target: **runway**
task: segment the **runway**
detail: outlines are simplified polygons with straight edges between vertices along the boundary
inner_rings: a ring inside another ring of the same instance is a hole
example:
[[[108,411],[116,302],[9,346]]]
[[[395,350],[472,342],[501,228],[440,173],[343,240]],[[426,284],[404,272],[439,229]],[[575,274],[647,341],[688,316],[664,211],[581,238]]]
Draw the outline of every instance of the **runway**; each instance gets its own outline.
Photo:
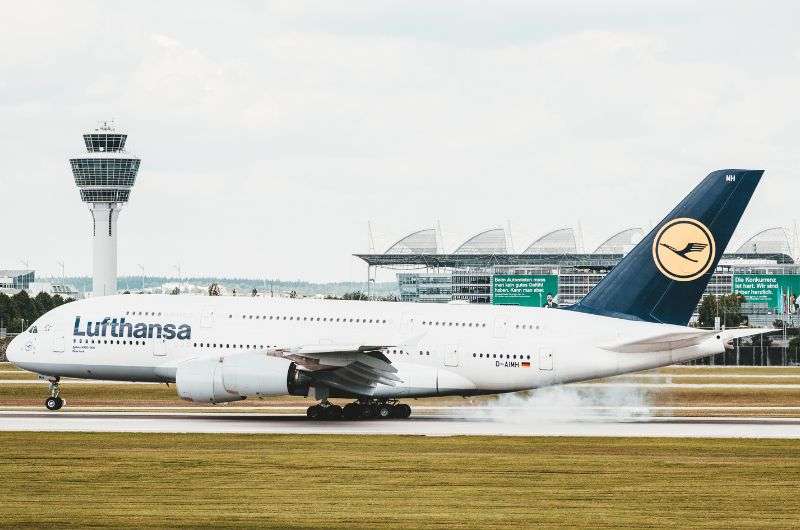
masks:
[[[63,411],[55,412],[25,410],[0,410],[0,431],[215,433],[325,434],[454,436],[459,435],[526,436],[669,437],[718,438],[781,438],[800,439],[800,418],[732,417],[652,417],[621,419],[577,419],[568,421],[498,418],[454,412],[450,414],[419,413],[407,420],[336,421],[310,421],[302,415],[286,414],[139,411],[133,412]]]

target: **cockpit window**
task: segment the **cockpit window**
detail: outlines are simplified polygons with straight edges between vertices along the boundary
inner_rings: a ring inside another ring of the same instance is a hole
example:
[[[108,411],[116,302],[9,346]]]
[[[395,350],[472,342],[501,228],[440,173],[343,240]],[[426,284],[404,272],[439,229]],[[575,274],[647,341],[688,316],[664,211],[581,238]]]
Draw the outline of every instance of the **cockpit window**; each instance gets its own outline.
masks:
[[[31,326],[28,331],[29,333],[34,334],[38,333],[37,327],[34,325],[35,326]]]

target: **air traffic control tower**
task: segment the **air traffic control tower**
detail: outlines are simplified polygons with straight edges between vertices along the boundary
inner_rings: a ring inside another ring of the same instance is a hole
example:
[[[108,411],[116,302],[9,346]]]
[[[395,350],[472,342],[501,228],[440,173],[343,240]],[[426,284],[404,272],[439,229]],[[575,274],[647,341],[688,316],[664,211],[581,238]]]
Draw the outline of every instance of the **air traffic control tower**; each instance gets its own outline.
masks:
[[[121,207],[128,202],[131,189],[134,185],[140,164],[140,159],[125,152],[127,134],[116,129],[113,122],[102,122],[97,128],[82,135],[87,152],[70,160],[71,169],[83,202],[88,204],[92,219],[93,261],[93,296],[115,295],[117,288],[117,220]]]

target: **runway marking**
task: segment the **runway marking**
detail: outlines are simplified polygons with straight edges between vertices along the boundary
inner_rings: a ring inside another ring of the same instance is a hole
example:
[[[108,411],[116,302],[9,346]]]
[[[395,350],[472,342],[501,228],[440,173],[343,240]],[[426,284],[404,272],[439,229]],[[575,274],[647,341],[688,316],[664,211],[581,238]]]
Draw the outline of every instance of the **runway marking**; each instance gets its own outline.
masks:
[[[173,411],[190,413],[194,411],[207,411],[219,413],[245,413],[251,411],[272,411],[276,410],[285,411],[291,410],[305,412],[307,405],[241,405],[227,406],[223,404],[216,406],[180,405],[146,406],[81,405],[77,406],[70,405],[70,411],[97,411],[144,412]],[[750,411],[754,412],[783,411],[800,411],[800,406],[741,406],[735,405],[725,406],[581,406],[576,408],[583,410],[645,410],[653,412],[688,411]],[[413,411],[450,411],[457,412],[480,411],[512,411],[531,410],[530,407],[522,406],[477,405],[455,406],[442,405],[436,406],[414,405]],[[0,405],[0,412],[30,411],[42,411],[42,405]]]
[[[751,378],[752,379],[800,379],[800,371],[795,374],[721,374],[717,373],[699,374],[641,373],[623,374],[608,378],[609,380],[627,378],[646,378],[650,379],[667,378],[693,378],[702,379],[707,378],[712,379],[716,378],[721,379]]]
[[[800,418],[726,417],[676,417],[632,419],[628,420],[602,419],[563,421],[542,420],[503,421],[488,417],[429,416],[421,413],[407,420],[311,421],[300,415],[234,414],[204,412],[182,413],[167,412],[153,413],[87,412],[8,411],[0,413],[0,430],[11,431],[158,432],[213,433],[288,433],[311,434],[400,435],[448,436],[461,435],[528,436],[698,437],[729,438],[789,438],[800,439]]]
[[[584,387],[610,387],[629,388],[633,387],[642,388],[657,388],[661,389],[678,388],[693,388],[697,389],[702,388],[757,389],[800,389],[800,384],[774,384],[766,383],[762,384],[750,383],[653,383],[623,382],[582,382],[580,383],[571,383],[565,386],[575,387],[579,388]]]

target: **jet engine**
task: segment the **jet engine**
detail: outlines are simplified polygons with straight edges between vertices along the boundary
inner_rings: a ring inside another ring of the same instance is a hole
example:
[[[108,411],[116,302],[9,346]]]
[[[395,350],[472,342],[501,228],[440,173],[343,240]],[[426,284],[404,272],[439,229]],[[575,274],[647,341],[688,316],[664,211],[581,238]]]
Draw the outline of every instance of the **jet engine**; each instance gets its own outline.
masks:
[[[244,353],[220,357],[193,359],[179,364],[176,373],[176,386],[179,397],[187,401],[210,403],[221,403],[242,400],[247,397],[277,395],[307,395],[308,391],[307,375],[296,369],[296,364],[286,359],[255,353]]]

